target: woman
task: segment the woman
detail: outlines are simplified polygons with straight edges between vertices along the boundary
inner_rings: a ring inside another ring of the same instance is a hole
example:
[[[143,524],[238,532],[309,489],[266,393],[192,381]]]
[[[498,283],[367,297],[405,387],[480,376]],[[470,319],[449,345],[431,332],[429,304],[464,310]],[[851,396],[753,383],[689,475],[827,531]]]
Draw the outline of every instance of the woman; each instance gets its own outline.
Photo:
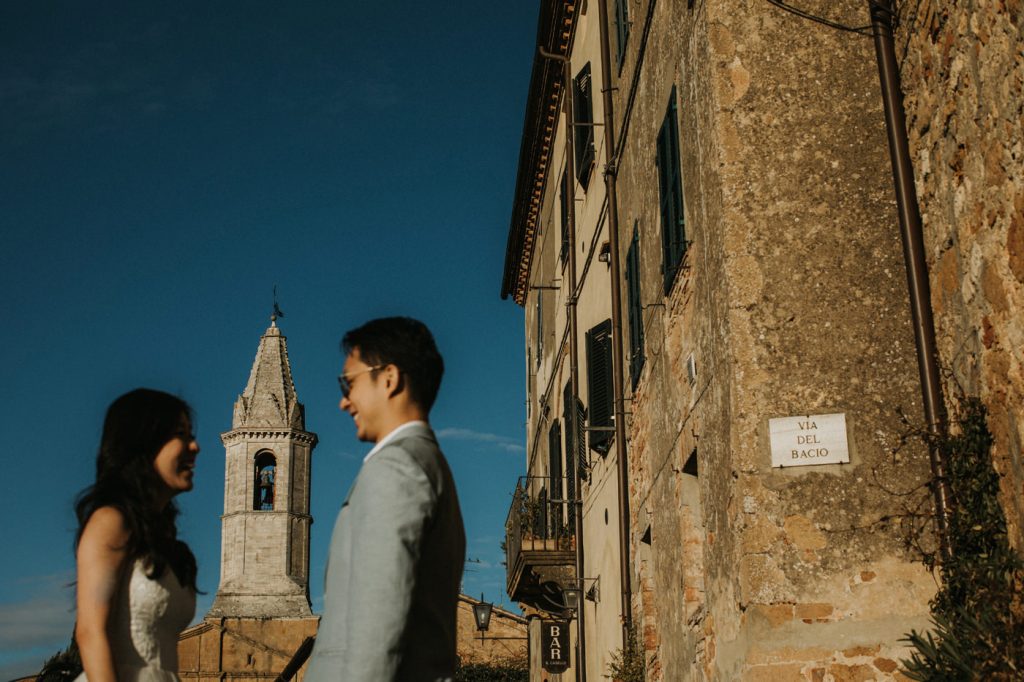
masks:
[[[77,540],[77,621],[75,632],[84,670],[78,682],[177,681],[177,637],[195,614],[196,560],[185,543],[177,539],[175,495],[191,490],[198,446],[193,435],[190,407],[177,397],[151,389],[136,389],[115,400],[107,410],[98,457],[96,482],[80,494],[76,506],[79,525]]]

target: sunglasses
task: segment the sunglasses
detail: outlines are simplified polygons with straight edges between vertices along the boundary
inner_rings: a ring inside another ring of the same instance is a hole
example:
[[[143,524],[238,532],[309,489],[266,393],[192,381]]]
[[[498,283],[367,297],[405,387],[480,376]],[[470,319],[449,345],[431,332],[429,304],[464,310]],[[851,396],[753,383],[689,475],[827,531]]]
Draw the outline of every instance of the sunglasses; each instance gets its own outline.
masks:
[[[355,377],[365,373],[382,369],[387,365],[379,365],[377,366],[369,367],[355,372],[349,375],[343,373],[338,376],[338,382],[343,397],[348,398],[352,388],[352,379]]]

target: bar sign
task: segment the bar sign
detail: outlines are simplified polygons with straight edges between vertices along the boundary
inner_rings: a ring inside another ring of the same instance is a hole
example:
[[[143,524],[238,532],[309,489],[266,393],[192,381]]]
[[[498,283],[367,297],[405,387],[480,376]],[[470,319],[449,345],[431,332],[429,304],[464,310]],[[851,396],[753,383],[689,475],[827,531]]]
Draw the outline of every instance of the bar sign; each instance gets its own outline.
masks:
[[[569,668],[569,637],[567,621],[543,620],[541,636],[542,652],[542,668],[550,673],[561,673]]]

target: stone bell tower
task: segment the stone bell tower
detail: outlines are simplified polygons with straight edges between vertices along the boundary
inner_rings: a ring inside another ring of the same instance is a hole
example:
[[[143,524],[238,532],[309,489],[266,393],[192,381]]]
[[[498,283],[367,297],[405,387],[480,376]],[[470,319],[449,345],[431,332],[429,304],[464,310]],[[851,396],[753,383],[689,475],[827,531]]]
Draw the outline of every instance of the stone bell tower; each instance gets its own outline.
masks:
[[[272,316],[270,327],[263,333],[245,390],[235,402],[232,429],[221,436],[226,452],[225,508],[222,518],[222,547],[220,585],[208,617],[266,618],[271,617],[299,618],[311,616],[308,584],[310,541],[310,487],[311,455],[318,436],[305,430],[304,407],[298,400],[289,364],[286,341]]]

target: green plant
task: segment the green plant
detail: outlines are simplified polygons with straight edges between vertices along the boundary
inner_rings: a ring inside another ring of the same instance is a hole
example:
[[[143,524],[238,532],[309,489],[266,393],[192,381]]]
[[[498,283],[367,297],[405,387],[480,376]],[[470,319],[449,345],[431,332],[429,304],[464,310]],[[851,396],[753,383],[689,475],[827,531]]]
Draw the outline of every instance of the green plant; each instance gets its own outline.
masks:
[[[644,682],[645,676],[645,655],[637,636],[636,626],[632,626],[628,631],[626,647],[618,649],[613,655],[612,660],[609,664],[608,676],[618,682]]]
[[[516,657],[484,663],[475,662],[464,664],[459,664],[454,677],[455,682],[528,682],[529,676],[528,660],[524,657]]]
[[[947,477],[951,500],[948,538],[952,558],[938,565],[942,585],[931,604],[934,631],[923,633],[912,631],[904,640],[912,646],[911,657],[903,662],[907,676],[915,680],[967,681],[982,680],[1024,680],[1024,565],[1009,545],[1005,518],[998,500],[999,477],[992,467],[991,452],[992,437],[987,427],[985,407],[977,397],[960,400],[955,434],[929,439],[931,446],[939,449],[947,463]]]
[[[541,501],[530,496],[524,488],[517,487],[513,494],[513,505],[519,521],[519,530],[525,535],[535,535],[540,537],[543,533],[544,523],[543,506]]]

